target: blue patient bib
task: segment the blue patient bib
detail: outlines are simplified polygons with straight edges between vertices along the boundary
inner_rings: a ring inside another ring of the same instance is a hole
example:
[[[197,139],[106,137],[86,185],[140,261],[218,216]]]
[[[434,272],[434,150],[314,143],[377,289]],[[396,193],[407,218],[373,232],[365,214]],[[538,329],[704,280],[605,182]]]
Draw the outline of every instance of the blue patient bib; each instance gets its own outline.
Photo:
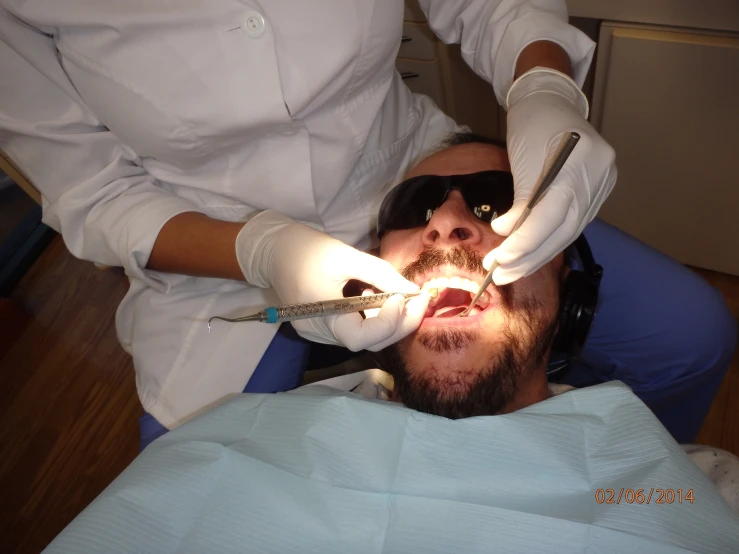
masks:
[[[453,420],[419,413],[389,402],[368,400],[323,386],[306,387],[287,393],[268,395],[244,394],[233,398],[155,441],[81,514],[49,545],[47,552],[166,553],[255,552],[335,554],[440,553],[596,553],[739,552],[739,519],[641,401],[623,384],[611,383],[565,393],[509,415]]]

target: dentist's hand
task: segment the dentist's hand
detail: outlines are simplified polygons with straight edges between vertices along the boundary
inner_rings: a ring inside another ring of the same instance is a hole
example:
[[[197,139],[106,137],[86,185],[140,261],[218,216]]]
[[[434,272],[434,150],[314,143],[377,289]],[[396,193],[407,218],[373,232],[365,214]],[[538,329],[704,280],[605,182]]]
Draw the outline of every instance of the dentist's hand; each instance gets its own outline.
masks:
[[[495,259],[500,265],[493,274],[495,285],[506,284],[531,274],[547,263],[574,241],[595,216],[615,184],[617,176],[614,151],[587,121],[588,109],[587,100],[574,81],[564,74],[548,68],[537,67],[520,76],[513,84],[507,96],[507,144],[515,191],[513,209],[492,222],[494,232],[503,236],[509,235],[538,181],[556,153],[565,134],[573,131],[582,135],[569,158],[548,191],[520,228],[484,258],[483,264],[487,270]]]
[[[388,262],[361,252],[327,235],[273,211],[266,211],[251,219],[240,232],[236,240],[236,255],[247,282],[260,287],[273,287],[283,304],[292,304],[339,298],[343,296],[342,290],[349,280],[356,279],[372,285],[383,291],[412,293],[419,291],[419,287],[403,278]],[[365,349],[377,351],[403,338],[419,327],[430,298],[426,293],[405,301],[401,295],[392,296],[382,307],[376,317],[362,318],[359,312],[293,321],[292,324],[300,335],[315,342],[344,346],[353,351]]]

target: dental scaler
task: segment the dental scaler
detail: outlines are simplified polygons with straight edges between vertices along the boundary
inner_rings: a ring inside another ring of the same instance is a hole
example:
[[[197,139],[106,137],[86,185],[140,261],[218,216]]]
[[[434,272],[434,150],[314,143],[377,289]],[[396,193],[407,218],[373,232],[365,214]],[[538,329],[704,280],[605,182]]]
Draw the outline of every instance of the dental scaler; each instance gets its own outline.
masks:
[[[268,323],[279,323],[288,321],[363,311],[366,310],[379,308],[391,297],[397,294],[403,295],[407,299],[424,293],[386,293],[348,297],[337,299],[265,308],[265,309],[257,313],[237,318],[228,318],[217,316],[210,318],[208,322],[209,332],[212,320],[220,320],[228,322],[235,322],[252,321]],[[438,290],[434,289],[427,292],[433,297],[438,296]]]

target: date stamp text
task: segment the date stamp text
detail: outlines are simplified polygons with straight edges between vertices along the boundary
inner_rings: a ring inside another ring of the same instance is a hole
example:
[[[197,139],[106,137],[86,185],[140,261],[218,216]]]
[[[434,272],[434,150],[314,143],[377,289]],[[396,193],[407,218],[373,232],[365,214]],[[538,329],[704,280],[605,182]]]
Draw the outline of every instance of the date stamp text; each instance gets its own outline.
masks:
[[[597,489],[595,493],[595,499],[598,504],[619,504],[623,502],[630,504],[676,504],[688,503],[692,504],[694,501],[694,494],[693,489],[662,489],[658,488],[642,489],[621,488],[619,489]]]

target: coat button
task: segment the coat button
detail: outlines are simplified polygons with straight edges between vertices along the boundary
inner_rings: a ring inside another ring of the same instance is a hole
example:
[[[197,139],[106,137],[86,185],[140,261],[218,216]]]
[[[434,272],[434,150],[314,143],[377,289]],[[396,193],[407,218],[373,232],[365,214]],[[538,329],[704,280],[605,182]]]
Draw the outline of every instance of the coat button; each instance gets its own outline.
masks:
[[[246,13],[242,24],[242,29],[246,35],[252,38],[258,38],[264,33],[265,27],[265,18],[258,12],[252,11]]]

